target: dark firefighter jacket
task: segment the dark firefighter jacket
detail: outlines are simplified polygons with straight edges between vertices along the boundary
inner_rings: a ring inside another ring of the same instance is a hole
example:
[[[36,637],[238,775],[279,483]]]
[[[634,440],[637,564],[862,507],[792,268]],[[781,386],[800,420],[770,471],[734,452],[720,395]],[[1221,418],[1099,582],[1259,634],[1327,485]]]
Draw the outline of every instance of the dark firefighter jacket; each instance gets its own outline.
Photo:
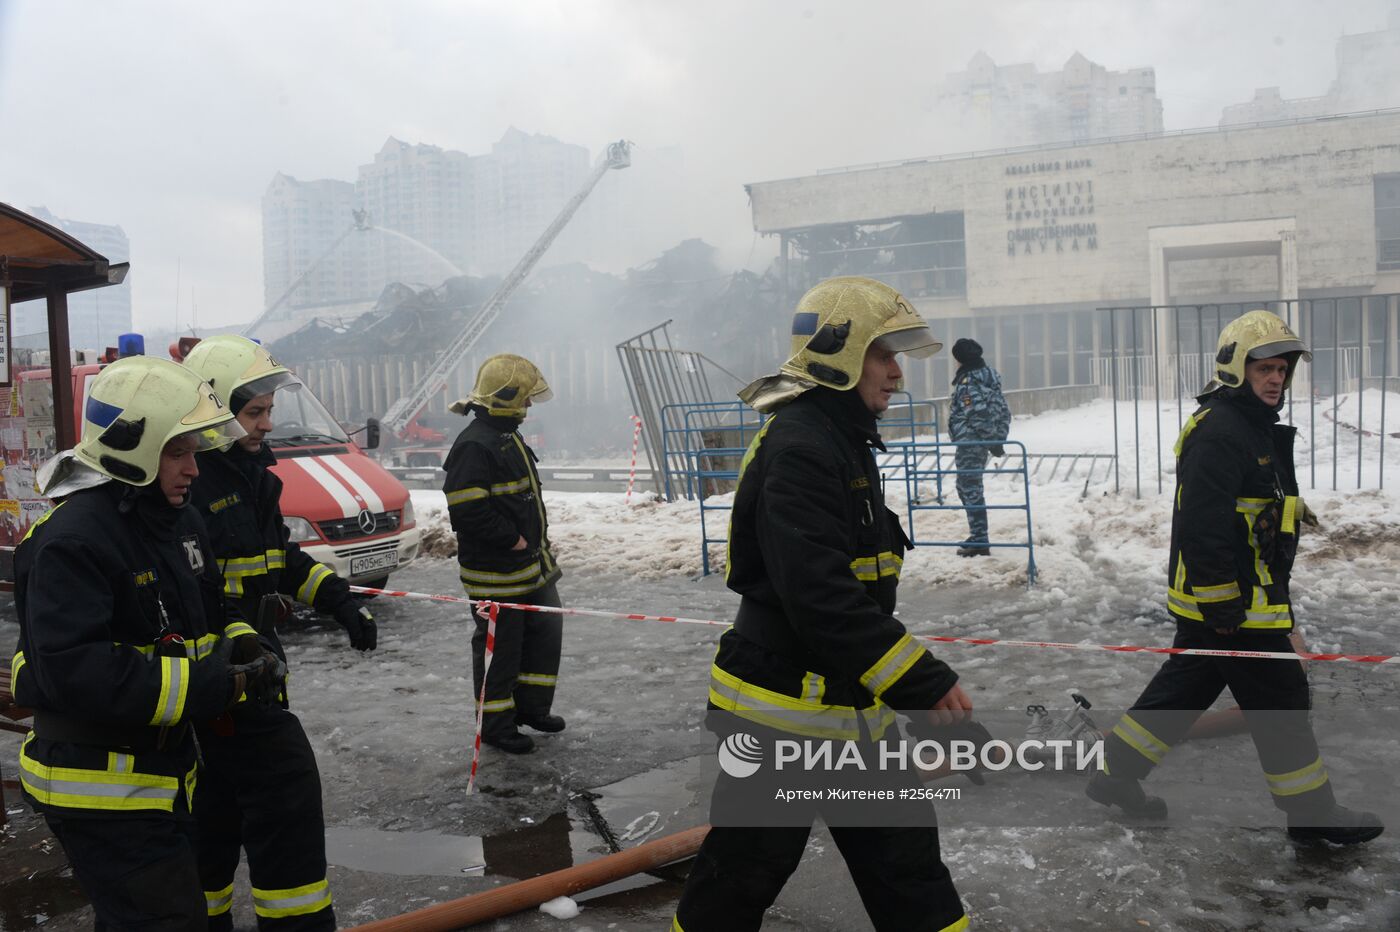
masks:
[[[1178,479],[1172,523],[1168,607],[1175,617],[1219,627],[1285,633],[1293,627],[1288,581],[1297,544],[1298,521],[1302,512],[1293,463],[1294,427],[1278,424],[1277,414],[1257,400],[1247,388],[1216,392],[1187,420],[1176,445]]]
[[[21,785],[25,795],[40,812],[80,817],[161,817],[187,811],[194,786],[196,749],[187,723],[219,714],[228,701],[230,686],[226,664],[209,662],[228,619],[217,570],[199,515],[191,508],[172,509],[154,488],[138,489],[111,482],[70,495],[32,527],[15,552],[16,606],[20,624],[19,646],[12,662],[12,688],[17,703],[35,708],[34,728],[20,750]]]
[[[208,451],[197,455],[200,474],[191,488],[191,501],[205,521],[223,580],[225,595],[237,604],[243,616],[282,651],[273,626],[259,623],[259,609],[263,595],[283,594],[323,612],[332,612],[351,597],[348,583],[325,565],[307,556],[291,538],[279,507],[283,483],[269,468],[276,460],[265,443],[257,454],[248,454],[236,444],[226,451]]]
[[[476,408],[476,417],[456,438],[445,464],[446,477],[444,487],[452,526],[457,535],[460,578],[466,591],[472,598],[499,599],[528,594],[561,576],[550,550],[546,512],[535,467],[536,457],[518,433],[518,419],[486,415]],[[521,536],[527,541],[523,550],[511,550]]]
[[[858,738],[857,718],[863,715],[871,733],[877,735],[893,721],[893,709],[928,709],[955,684],[957,676],[913,639],[892,613],[903,554],[910,544],[894,514],[886,509],[871,445],[881,447],[874,418],[855,393],[816,388],[784,406],[766,422],[743,456],[730,524],[727,584],[743,596],[734,629],[724,635],[712,669],[709,705],[783,730],[821,737]]]

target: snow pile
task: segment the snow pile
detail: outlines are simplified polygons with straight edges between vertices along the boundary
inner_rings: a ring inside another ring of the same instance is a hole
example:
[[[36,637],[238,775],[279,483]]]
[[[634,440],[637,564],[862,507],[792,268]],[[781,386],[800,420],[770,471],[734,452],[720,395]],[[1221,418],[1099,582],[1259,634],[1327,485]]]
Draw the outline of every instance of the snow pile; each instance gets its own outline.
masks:
[[[574,900],[566,896],[561,896],[540,904],[539,910],[557,919],[563,920],[576,918],[582,910]]]
[[[1112,471],[1100,464],[1087,484],[1084,464],[1072,480],[1048,479],[1049,464],[1026,486],[1019,474],[989,475],[985,484],[989,505],[1021,504],[1028,495],[1039,591],[1052,594],[1108,587],[1139,598],[1144,613],[1163,603],[1174,474],[1171,450],[1178,429],[1176,402],[1140,410],[1134,426],[1131,406],[1118,406],[1120,455],[1117,492]],[[702,573],[699,504],[693,501],[664,502],[635,493],[629,506],[621,493],[564,493],[545,490],[552,540],[560,564],[576,574],[608,573],[646,579]],[[1400,440],[1390,445],[1392,489],[1308,490],[1310,449],[1299,449],[1299,475],[1305,497],[1323,522],[1320,530],[1305,535],[1300,550],[1297,591],[1300,602],[1374,588],[1371,579],[1394,591],[1383,569],[1400,557]],[[1113,453],[1114,424],[1112,402],[1098,401],[1078,408],[1015,419],[1011,439],[1024,444],[1031,458],[1040,453]],[[1028,553],[1025,548],[997,548],[991,558],[958,559],[947,546],[920,546],[905,557],[903,579],[933,585],[955,583],[995,589],[1026,584]],[[888,503],[920,542],[961,542],[968,528],[950,480],[944,483],[943,502],[950,510],[916,509],[910,522],[903,481],[891,481],[886,490]],[[430,552],[438,556],[455,553],[442,493],[414,490],[414,506],[426,535],[446,544]],[[1026,511],[993,510],[990,515],[993,542],[1026,544]],[[709,536],[723,539],[728,512],[716,509],[706,513]],[[1368,472],[1376,473],[1381,448],[1369,440],[1362,454]],[[710,545],[711,572],[723,571],[724,545]],[[918,492],[924,504],[933,503],[935,488],[926,482]],[[1342,443],[1337,452],[1351,455],[1350,474],[1355,479],[1355,447]],[[1010,446],[1001,468],[1019,466],[1017,450]],[[710,497],[706,505],[726,506],[733,496]],[[1366,398],[1367,424],[1380,399]],[[1330,459],[1317,474],[1330,485]],[[1394,403],[1395,419],[1400,422],[1400,403]],[[1133,497],[1140,481],[1142,498]]]

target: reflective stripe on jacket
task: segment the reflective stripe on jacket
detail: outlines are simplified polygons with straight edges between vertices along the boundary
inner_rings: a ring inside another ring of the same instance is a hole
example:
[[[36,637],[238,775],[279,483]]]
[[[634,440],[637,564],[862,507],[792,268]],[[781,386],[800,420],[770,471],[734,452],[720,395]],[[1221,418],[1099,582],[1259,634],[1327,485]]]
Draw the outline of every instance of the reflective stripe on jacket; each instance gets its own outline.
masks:
[[[236,444],[226,451],[208,451],[198,455],[200,472],[191,489],[191,504],[198,508],[208,528],[211,543],[223,574],[225,594],[236,602],[248,622],[256,626],[263,595],[282,594],[324,612],[333,611],[351,597],[348,583],[292,542],[280,508],[283,483],[270,468],[276,460],[266,443],[257,454],[249,454]],[[275,630],[259,630],[261,634],[280,646]]]
[[[12,668],[15,702],[36,709],[36,729],[21,746],[20,777],[25,796],[42,812],[113,816],[134,811],[159,814],[187,811],[194,778],[195,749],[186,722],[216,715],[227,703],[227,678],[200,675],[228,620],[215,562],[198,516],[191,508],[171,509],[156,488],[138,490],[113,482],[70,495],[34,527],[15,553],[16,607],[21,631]],[[68,723],[69,738],[46,737],[40,724],[44,720]],[[180,635],[184,646],[160,651],[156,645],[166,633]],[[90,733],[81,743],[71,738],[74,731]]]
[[[929,709],[956,681],[956,675],[913,639],[892,613],[903,555],[910,544],[893,513],[886,510],[871,445],[879,443],[872,418],[856,393],[814,388],[770,417],[743,457],[731,518],[726,576],[729,587],[743,596],[734,630],[724,635],[711,672],[710,706],[805,734],[854,735],[857,721],[864,716],[869,732],[881,732],[893,719],[890,709]]]
[[[1295,428],[1277,423],[1277,414],[1238,392],[1223,391],[1211,396],[1185,423],[1176,445],[1178,482],[1174,501],[1171,546],[1168,570],[1168,610],[1178,619],[1201,622],[1217,603],[1237,605],[1240,630],[1290,631],[1293,626],[1289,582],[1297,538],[1298,491],[1293,460]],[[1261,513],[1272,506],[1282,518],[1282,543],[1270,562],[1261,551],[1255,525]]]
[[[547,516],[533,454],[516,429],[518,420],[478,413],[456,439],[444,466],[446,474],[444,486],[452,526],[457,535],[460,579],[467,594],[475,598],[507,599],[528,594],[559,578],[560,572],[549,548]],[[522,536],[527,544],[521,551],[511,549]]]

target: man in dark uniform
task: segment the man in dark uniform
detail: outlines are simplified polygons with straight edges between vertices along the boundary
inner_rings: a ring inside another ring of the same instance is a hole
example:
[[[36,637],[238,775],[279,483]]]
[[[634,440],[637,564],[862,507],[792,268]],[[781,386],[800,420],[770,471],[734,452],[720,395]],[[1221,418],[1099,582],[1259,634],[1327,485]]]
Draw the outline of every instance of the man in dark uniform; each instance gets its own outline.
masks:
[[[839,734],[854,740],[877,739],[894,717],[893,709],[926,710],[931,722],[972,709],[955,673],[913,640],[893,614],[900,567],[908,542],[895,516],[885,508],[872,448],[883,449],[876,424],[903,380],[896,353],[928,356],[940,347],[925,323],[896,290],[869,278],[834,278],[818,284],[800,300],[793,320],[792,354],[779,373],[750,384],[739,396],[769,417],[742,460],[730,526],[727,584],[743,596],[733,628],[722,636],[713,664],[708,706],[764,727],[800,734]],[[936,827],[903,825],[858,827],[830,826],[875,928],[951,932],[965,928],[968,920],[940,852]],[[765,827],[714,827],[702,846],[679,903],[673,931],[755,930],[802,857],[810,830],[809,824]]]
[[[197,871],[191,801],[195,791],[197,749],[190,722],[215,716],[240,697],[248,679],[267,667],[262,656],[243,669],[233,667],[217,565],[195,509],[185,507],[191,482],[198,474],[195,452],[233,442],[242,433],[232,415],[198,376],[168,360],[132,356],[106,367],[94,378],[84,405],[81,441],[46,464],[39,474],[40,491],[60,503],[32,527],[16,551],[16,605],[21,629],[11,675],[16,702],[35,709],[33,729],[23,742],[20,759],[22,792],[32,807],[46,818],[95,910],[97,929],[188,930],[206,927]]]
[[[1178,460],[1169,563],[1168,608],[1177,625],[1175,647],[1278,652],[1293,651],[1288,635],[1293,627],[1289,580],[1302,523],[1317,523],[1298,494],[1292,453],[1296,428],[1276,423],[1298,363],[1312,358],[1305,345],[1280,317],[1257,309],[1229,323],[1220,334],[1213,378],[1198,398],[1202,405],[1188,420],[1175,446]],[[1368,841],[1383,831],[1378,816],[1338,806],[1311,727],[1308,679],[1301,662],[1174,655],[1167,660],[1107,740],[1104,771],[1093,776],[1086,791],[1091,799],[1141,816],[1165,818],[1165,801],[1146,795],[1139,784],[1227,686],[1243,710],[1275,805],[1286,813],[1289,837],[1346,844]]]
[[[242,848],[247,854],[255,915],[262,930],[334,930],[335,919],[327,877],[321,786],[314,754],[299,719],[288,710],[285,692],[280,689],[245,702],[199,729],[207,769],[195,809],[200,829],[200,867],[211,931],[232,929],[233,879]],[[227,451],[213,451],[200,455],[200,476],[193,486],[192,500],[207,524],[227,596],[255,626],[258,637],[281,658],[286,656],[267,610],[265,600],[295,599],[333,616],[348,632],[352,646],[365,652],[376,647],[377,632],[371,614],[332,570],[305,554],[291,538],[280,510],[281,480],[268,468],[276,461],[264,438],[271,429],[275,392],[297,390],[302,384],[261,346],[244,337],[229,334],[206,338],[189,351],[184,364],[208,382],[247,433]]]
[[[555,584],[561,574],[550,549],[547,516],[535,465],[537,458],[517,430],[532,404],[549,400],[553,394],[537,368],[521,356],[501,353],[483,362],[470,395],[450,406],[455,413],[474,412],[475,418],[457,437],[445,463],[446,476],[444,484],[451,524],[457,535],[460,580],[471,598],[556,607],[562,605]],[[534,749],[534,739],[518,730],[521,724],[547,734],[564,730],[564,719],[551,713],[560,659],[563,617],[558,614],[503,609],[498,614],[493,657],[487,678],[482,717],[482,741],[510,753],[528,753]],[[474,615],[473,657],[474,695],[481,700],[487,622]]]

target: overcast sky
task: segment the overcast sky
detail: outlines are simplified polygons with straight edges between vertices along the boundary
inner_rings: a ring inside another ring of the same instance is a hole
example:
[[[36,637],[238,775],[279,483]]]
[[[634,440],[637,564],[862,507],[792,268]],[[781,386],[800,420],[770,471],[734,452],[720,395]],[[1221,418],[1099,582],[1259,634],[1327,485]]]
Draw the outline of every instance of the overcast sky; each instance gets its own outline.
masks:
[[[983,49],[999,64],[1027,61],[1054,71],[1076,50],[1111,69],[1154,66],[1167,129],[1215,125],[1224,105],[1248,100],[1256,87],[1279,85],[1285,97],[1322,95],[1334,75],[1334,44],[1339,35],[1383,29],[1394,0],[960,0],[825,2],[602,0],[432,0],[202,3],[0,0],[0,199],[23,209],[43,204],[61,217],[121,225],[130,239],[136,327],[172,327],[177,325],[227,323],[252,319],[262,306],[260,197],[277,170],[304,180],[328,177],[351,181],[389,136],[482,154],[510,125],[598,149],[611,138],[682,148],[697,203],[694,233],[724,248],[728,262],[761,261],[773,248],[754,239],[742,184],[847,164],[960,150],[955,130],[935,124],[924,107],[934,84]]]

